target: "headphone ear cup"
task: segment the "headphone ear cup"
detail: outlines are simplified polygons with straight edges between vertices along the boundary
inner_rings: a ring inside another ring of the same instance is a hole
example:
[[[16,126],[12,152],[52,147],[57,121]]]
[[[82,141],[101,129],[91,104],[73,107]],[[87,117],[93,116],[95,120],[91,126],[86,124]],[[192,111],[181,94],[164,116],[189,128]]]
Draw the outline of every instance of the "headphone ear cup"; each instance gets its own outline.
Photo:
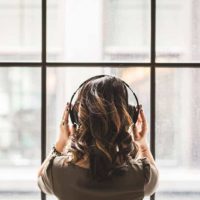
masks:
[[[136,123],[137,122],[138,114],[138,110],[137,112],[136,107],[129,104],[128,107],[129,114],[131,117],[133,122]]]
[[[73,106],[70,114],[72,123],[75,124],[73,123],[79,124],[78,119],[78,113],[76,107],[77,106]]]

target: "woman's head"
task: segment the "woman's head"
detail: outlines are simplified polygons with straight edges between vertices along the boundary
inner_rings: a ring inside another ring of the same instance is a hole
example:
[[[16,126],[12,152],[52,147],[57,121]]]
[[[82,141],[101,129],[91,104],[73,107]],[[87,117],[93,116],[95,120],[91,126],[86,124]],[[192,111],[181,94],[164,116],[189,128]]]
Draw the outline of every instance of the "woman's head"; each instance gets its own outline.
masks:
[[[132,122],[131,116],[128,111],[128,95],[127,88],[119,78],[111,76],[105,76],[88,82],[79,90],[77,98],[74,103],[75,109],[78,113],[78,118],[80,126],[79,128],[72,136],[71,146],[69,150],[76,155],[77,161],[87,154],[89,158],[91,171],[92,174],[95,179],[101,180],[107,177],[110,171],[116,166],[120,166],[126,163],[130,156],[134,157],[137,153],[137,149],[128,130],[128,129]]]

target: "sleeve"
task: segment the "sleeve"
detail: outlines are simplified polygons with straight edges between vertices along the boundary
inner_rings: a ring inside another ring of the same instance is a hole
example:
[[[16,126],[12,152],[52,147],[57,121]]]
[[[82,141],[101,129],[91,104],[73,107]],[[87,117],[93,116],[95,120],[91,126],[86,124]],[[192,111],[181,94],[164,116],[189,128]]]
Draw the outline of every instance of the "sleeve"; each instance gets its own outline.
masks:
[[[56,155],[53,151],[52,149],[51,151],[48,156],[47,155],[46,162],[44,164],[43,169],[40,176],[39,176],[37,180],[37,184],[41,191],[47,194],[54,194],[53,183],[52,168],[54,159],[56,156]]]
[[[149,196],[153,194],[157,190],[159,183],[159,173],[158,169],[155,164],[151,163],[148,159],[149,158],[143,157],[145,158],[142,158],[143,167],[145,180],[144,183],[144,196]]]

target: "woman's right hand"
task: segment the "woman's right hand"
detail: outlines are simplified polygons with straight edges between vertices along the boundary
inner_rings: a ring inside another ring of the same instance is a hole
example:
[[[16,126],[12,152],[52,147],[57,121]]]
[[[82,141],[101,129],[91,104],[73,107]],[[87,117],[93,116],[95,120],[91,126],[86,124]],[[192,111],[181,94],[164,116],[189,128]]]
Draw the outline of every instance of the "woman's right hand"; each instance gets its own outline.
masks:
[[[147,134],[147,121],[145,115],[145,114],[142,108],[141,107],[143,106],[140,106],[140,110],[137,121],[133,127],[133,131],[134,141],[139,147],[141,151],[145,151],[148,147],[147,136],[146,138]]]

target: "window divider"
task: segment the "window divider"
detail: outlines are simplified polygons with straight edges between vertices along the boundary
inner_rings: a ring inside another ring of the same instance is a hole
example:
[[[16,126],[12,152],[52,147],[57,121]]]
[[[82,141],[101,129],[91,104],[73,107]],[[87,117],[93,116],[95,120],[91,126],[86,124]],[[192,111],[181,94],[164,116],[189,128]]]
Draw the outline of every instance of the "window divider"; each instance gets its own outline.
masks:
[[[155,116],[156,97],[156,87],[155,83],[156,79],[156,71],[155,67],[156,53],[156,0],[151,0],[151,15],[150,20],[151,18],[150,27],[150,33],[151,31],[150,39],[151,43],[150,44],[150,55],[151,61],[150,80],[150,148],[154,159],[156,158],[155,151],[155,139],[156,135],[155,130],[155,121],[156,114]],[[150,200],[155,200],[155,193],[150,196]]]
[[[47,121],[46,111],[47,107],[47,68],[50,67],[93,67],[97,66],[102,67],[117,67],[121,68],[126,67],[148,67],[150,70],[150,149],[155,160],[156,158],[156,104],[156,68],[192,68],[200,68],[200,62],[194,62],[196,63],[188,62],[156,62],[156,0],[150,0],[150,54],[150,58],[149,62],[134,62],[120,61],[112,62],[106,61],[98,62],[69,62],[63,61],[55,62],[47,61],[47,0],[41,0],[41,57],[41,61],[35,62],[30,61],[20,62],[0,62],[0,67],[41,67],[41,163],[45,160],[46,156],[46,149],[47,141],[46,143],[47,135]],[[41,200],[46,200],[46,194],[41,191]],[[155,193],[150,196],[150,200],[155,200]]]
[[[42,45],[41,54],[42,63],[41,68],[41,163],[45,160],[46,156],[46,55],[47,49],[46,45],[47,31],[47,4],[46,0],[42,0],[41,15],[42,19],[41,28],[41,36],[42,42],[41,40]],[[42,200],[46,200],[46,194],[41,191],[41,198]]]

